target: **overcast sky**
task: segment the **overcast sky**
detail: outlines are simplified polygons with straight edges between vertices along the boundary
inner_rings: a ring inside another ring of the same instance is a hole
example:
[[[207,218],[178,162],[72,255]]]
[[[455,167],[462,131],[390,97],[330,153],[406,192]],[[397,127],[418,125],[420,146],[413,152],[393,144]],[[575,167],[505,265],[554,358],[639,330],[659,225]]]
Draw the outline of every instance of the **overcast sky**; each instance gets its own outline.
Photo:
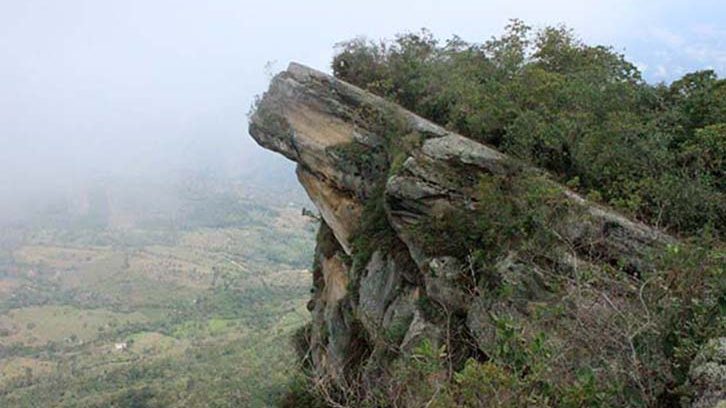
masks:
[[[726,70],[726,6],[724,1],[621,1],[481,1],[378,1],[306,1],[126,0],[0,0],[0,199],[23,188],[37,188],[83,176],[119,173],[148,174],[174,168],[215,164],[252,166],[255,157],[265,157],[246,135],[246,115],[254,95],[264,91],[269,78],[264,66],[271,60],[276,71],[284,68],[292,59],[327,71],[335,42],[361,35],[376,39],[428,26],[440,38],[456,34],[470,41],[482,41],[499,33],[509,18],[519,18],[532,25],[566,23],[588,42],[612,45],[637,63],[649,81],[667,81],[692,69],[715,68],[722,76]]]

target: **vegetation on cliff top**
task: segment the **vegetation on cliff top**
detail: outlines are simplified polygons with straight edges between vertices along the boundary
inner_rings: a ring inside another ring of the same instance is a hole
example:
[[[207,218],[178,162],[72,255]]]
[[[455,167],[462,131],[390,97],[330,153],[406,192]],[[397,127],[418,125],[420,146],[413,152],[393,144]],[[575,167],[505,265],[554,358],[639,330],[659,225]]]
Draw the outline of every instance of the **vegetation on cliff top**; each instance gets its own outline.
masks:
[[[572,188],[605,202],[636,218],[679,235],[698,235],[706,231],[720,236],[726,223],[726,82],[710,70],[691,73],[668,85],[646,83],[635,65],[609,47],[586,45],[565,27],[549,27],[536,31],[516,19],[508,25],[503,35],[480,44],[466,42],[456,37],[442,43],[426,31],[398,36],[394,41],[376,43],[360,39],[340,43],[332,65],[336,77],[388,98],[425,117],[473,139],[490,144],[507,153],[549,170]]]

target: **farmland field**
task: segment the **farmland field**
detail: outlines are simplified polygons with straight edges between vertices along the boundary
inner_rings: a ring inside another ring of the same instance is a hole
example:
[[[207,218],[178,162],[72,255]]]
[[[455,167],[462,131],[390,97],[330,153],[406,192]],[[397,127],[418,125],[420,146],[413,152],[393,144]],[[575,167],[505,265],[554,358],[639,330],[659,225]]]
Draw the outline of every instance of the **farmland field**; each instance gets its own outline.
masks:
[[[179,199],[158,214],[126,207],[117,193],[110,192],[104,205],[110,208],[99,219],[98,212],[61,221],[44,219],[31,225],[3,227],[0,248],[0,407],[210,406],[269,406],[275,402],[295,373],[289,336],[309,319],[305,304],[309,297],[310,279],[307,263],[311,257],[315,220],[300,215],[305,200],[298,191],[251,197],[231,186],[207,192],[202,200]]]

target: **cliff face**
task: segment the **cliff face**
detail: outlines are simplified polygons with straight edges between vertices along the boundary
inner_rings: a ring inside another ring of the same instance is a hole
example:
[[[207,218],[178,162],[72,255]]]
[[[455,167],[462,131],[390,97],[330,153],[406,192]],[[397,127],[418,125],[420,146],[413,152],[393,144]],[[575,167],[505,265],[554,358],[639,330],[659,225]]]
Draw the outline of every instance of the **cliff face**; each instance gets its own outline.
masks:
[[[466,359],[484,361],[502,352],[503,331],[514,327],[519,343],[536,343],[545,332],[549,354],[559,356],[548,361],[548,376],[556,382],[575,381],[580,369],[594,369],[600,381],[621,381],[655,396],[670,379],[658,350],[650,350],[645,357],[635,354],[636,343],[650,331],[649,282],[644,278],[655,266],[654,256],[676,240],[592,203],[550,180],[546,174],[516,161],[484,145],[448,131],[374,95],[294,62],[288,69],[275,77],[250,120],[250,134],[259,144],[297,162],[297,176],[322,216],[314,265],[314,292],[309,308],[313,314],[309,352],[313,374],[325,384],[362,393],[377,388],[390,396],[396,393],[386,383],[395,361],[424,343],[442,347],[450,365],[460,367]]]

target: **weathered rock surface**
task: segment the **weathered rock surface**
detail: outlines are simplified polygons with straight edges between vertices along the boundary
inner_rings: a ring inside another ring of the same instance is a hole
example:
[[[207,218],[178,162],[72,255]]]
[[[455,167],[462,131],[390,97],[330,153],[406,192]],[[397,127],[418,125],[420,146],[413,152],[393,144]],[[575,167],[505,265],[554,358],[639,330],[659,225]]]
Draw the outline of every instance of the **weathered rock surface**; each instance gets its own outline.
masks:
[[[259,144],[298,163],[297,176],[322,215],[315,267],[315,292],[310,307],[314,316],[310,350],[317,375],[339,382],[382,374],[368,370],[372,360],[385,358],[412,347],[421,339],[442,342],[453,321],[459,322],[485,356],[494,347],[497,319],[506,316],[521,325],[526,337],[546,328],[562,346],[562,360],[575,359],[584,367],[609,358],[626,370],[632,362],[609,346],[632,340],[616,326],[633,310],[639,311],[638,299],[617,288],[604,298],[600,290],[606,286],[609,290],[621,283],[582,284],[579,278],[582,271],[615,267],[634,279],[621,285],[637,286],[637,276],[650,268],[649,253],[675,241],[670,237],[586,200],[549,180],[546,175],[514,161],[494,149],[448,131],[374,95],[312,69],[294,63],[274,78],[250,120],[250,134]],[[470,213],[482,204],[476,190],[484,175],[515,179],[526,173],[539,175],[546,186],[559,191],[565,206],[551,232],[559,238],[545,267],[515,251],[501,254],[496,266],[489,271],[476,270],[467,257],[442,256],[424,243],[420,231],[431,219],[453,209]],[[382,190],[386,219],[395,236],[367,257],[356,257],[355,237],[362,226],[366,205]],[[494,297],[481,276],[485,273],[495,277],[499,285],[508,289],[507,297]],[[433,303],[444,311],[444,316],[433,316],[426,305]],[[410,142],[393,148],[390,140],[393,136]],[[553,367],[565,376],[574,375],[564,367]]]
[[[693,404],[693,408],[721,408],[726,407],[726,338],[718,338],[710,341],[703,347],[691,364],[691,368],[689,374],[690,380],[696,391],[696,398]]]

